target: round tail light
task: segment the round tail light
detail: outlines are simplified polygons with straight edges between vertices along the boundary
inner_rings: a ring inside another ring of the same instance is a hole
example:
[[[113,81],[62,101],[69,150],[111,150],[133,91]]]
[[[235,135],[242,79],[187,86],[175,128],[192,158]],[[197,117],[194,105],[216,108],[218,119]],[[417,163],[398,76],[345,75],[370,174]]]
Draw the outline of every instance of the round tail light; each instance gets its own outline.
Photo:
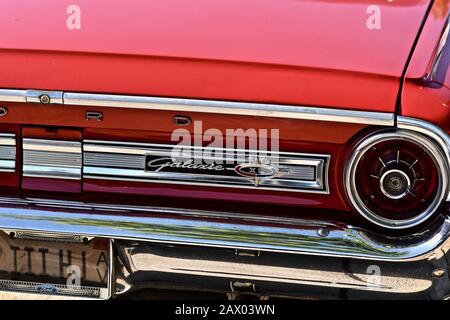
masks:
[[[448,188],[448,167],[443,154],[438,146],[422,135],[412,132],[400,130],[379,132],[366,138],[356,146],[347,164],[345,175],[345,185],[349,199],[357,211],[368,220],[380,226],[391,229],[403,229],[415,226],[425,221],[436,212],[446,195]]]

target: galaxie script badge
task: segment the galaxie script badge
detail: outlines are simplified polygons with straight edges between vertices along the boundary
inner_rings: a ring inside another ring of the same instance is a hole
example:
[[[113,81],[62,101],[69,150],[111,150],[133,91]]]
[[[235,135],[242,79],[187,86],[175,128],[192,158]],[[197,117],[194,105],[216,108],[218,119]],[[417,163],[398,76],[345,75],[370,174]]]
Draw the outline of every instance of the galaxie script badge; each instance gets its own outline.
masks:
[[[251,178],[272,178],[278,174],[278,167],[274,165],[258,163],[259,162],[240,163],[224,163],[220,164],[212,163],[197,163],[192,159],[182,160],[165,157],[156,157],[151,155],[147,155],[146,164],[146,172],[163,173],[182,173],[189,174],[210,175],[233,176],[241,176]]]

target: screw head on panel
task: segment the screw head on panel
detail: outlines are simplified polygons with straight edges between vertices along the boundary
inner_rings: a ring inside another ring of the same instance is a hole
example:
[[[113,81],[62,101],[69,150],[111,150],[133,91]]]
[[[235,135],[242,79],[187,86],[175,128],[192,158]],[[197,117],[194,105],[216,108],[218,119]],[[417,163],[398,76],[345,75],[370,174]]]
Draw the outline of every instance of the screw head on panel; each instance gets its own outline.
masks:
[[[324,237],[328,236],[329,232],[329,229],[325,227],[322,227],[317,230],[317,234],[322,237]]]
[[[43,104],[47,104],[51,102],[51,99],[49,95],[45,94],[41,95],[39,98],[41,103]]]

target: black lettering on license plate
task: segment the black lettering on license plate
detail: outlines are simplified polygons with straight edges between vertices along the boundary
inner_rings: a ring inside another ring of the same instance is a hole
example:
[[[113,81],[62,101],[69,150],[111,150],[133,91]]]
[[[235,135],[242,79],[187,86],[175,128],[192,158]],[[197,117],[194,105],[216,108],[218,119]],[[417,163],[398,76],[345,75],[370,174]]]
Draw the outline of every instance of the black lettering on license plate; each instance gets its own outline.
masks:
[[[57,279],[63,284],[97,284],[107,284],[108,280],[109,259],[108,250],[94,249],[91,245],[67,243],[57,243],[53,248],[51,245],[47,247],[43,241],[16,240],[3,242],[0,235],[0,279],[9,279],[29,281],[34,281],[31,277],[39,277],[38,281],[43,277]]]

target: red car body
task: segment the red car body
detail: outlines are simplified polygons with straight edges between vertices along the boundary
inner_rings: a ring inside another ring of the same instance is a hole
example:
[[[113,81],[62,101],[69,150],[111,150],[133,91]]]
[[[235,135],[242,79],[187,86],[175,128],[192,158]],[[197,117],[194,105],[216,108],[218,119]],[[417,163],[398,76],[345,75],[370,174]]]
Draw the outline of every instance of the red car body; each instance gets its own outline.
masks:
[[[71,2],[29,1],[14,5],[8,2],[2,3],[1,29],[4,33],[1,40],[2,54],[1,64],[2,86],[12,88],[35,88],[83,92],[95,92],[218,100],[241,101],[331,107],[371,111],[394,112],[401,76],[428,7],[428,1],[407,1],[396,3],[378,2],[383,13],[382,28],[373,32],[366,27],[366,9],[371,3],[364,1],[261,1],[256,4],[250,1],[194,1],[187,3],[183,1],[138,1],[131,6],[119,1],[96,2],[81,1],[77,4],[84,9],[82,30],[74,32],[64,27],[67,16],[65,10]],[[445,10],[429,17],[431,39],[427,36],[428,61],[447,17]],[[426,72],[426,65],[416,66],[416,77]]]
[[[319,113],[323,110],[373,113],[384,120],[377,123],[362,116],[349,121],[320,118],[314,119],[244,113],[223,113],[205,109],[199,112],[189,107],[175,109],[148,109],[136,107],[95,105],[71,103],[32,103],[11,99],[0,91],[0,105],[7,108],[7,115],[0,117],[0,133],[15,134],[16,138],[81,141],[119,141],[124,143],[171,144],[171,133],[180,126],[173,122],[176,115],[203,122],[203,129],[216,128],[224,132],[228,128],[278,128],[280,136],[279,147],[282,152],[329,155],[328,192],[324,194],[231,188],[215,186],[98,178],[90,176],[77,180],[22,176],[23,151],[18,139],[15,171],[0,173],[2,195],[27,199],[41,197],[48,199],[127,206],[135,205],[182,209],[233,212],[244,217],[253,215],[317,220],[322,222],[357,226],[387,236],[404,237],[406,232],[387,231],[371,224],[359,215],[349,197],[344,176],[350,155],[358,143],[381,128],[412,127],[405,119],[418,119],[444,131],[442,141],[450,131],[450,50],[447,45],[439,50],[448,23],[449,1],[406,0],[402,1],[330,0],[317,1],[271,0],[246,1],[236,0],[209,0],[100,1],[78,0],[76,4],[81,8],[81,29],[73,30],[66,27],[67,9],[74,1],[24,0],[19,2],[6,1],[0,2],[0,88],[4,90],[75,93],[183,99],[187,104],[193,100],[245,103],[270,106],[307,107]],[[370,29],[367,24],[371,5],[377,6],[381,13],[381,29]],[[102,113],[102,121],[86,120],[86,112]],[[0,229],[18,229],[17,225],[1,224]],[[439,215],[447,216],[446,202],[439,210]],[[194,134],[194,126],[183,127]],[[154,213],[139,212],[144,217]]]

